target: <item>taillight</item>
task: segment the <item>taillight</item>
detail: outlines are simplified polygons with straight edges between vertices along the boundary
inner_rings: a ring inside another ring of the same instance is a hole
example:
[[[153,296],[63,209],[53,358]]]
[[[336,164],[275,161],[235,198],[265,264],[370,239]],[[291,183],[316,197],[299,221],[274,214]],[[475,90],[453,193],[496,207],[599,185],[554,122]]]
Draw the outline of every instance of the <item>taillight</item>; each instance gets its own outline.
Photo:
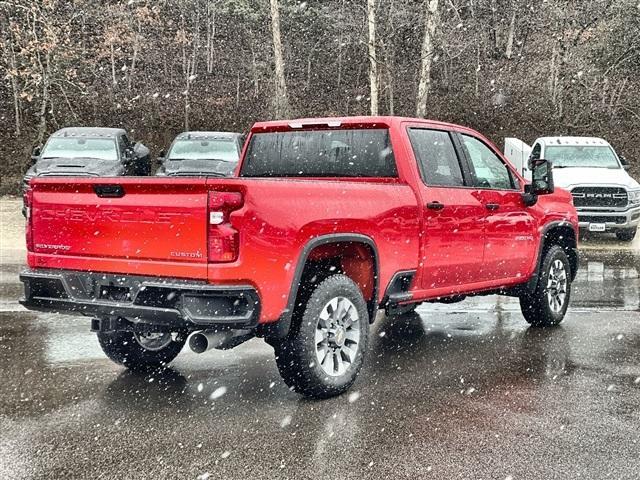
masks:
[[[237,192],[217,192],[213,191],[209,192],[208,203],[208,260],[211,262],[230,262],[234,261],[238,258],[239,248],[239,233],[230,223],[230,213],[242,207],[243,203],[243,199],[241,194]]]
[[[32,205],[33,193],[30,187],[24,193],[23,197],[25,209],[26,223],[25,231],[26,239],[26,245],[28,251],[33,251],[32,219],[31,211]]]

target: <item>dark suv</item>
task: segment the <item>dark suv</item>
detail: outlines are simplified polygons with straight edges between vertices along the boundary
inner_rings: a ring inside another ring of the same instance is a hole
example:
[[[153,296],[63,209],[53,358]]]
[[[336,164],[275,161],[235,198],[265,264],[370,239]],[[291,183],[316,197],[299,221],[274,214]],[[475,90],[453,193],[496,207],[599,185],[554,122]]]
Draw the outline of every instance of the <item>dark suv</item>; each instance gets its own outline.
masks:
[[[165,176],[232,176],[237,165],[244,141],[244,137],[241,133],[193,131],[180,133],[174,140],[167,154],[162,151],[158,159],[160,165],[156,175]]]
[[[31,178],[39,176],[103,176],[107,177],[130,176],[148,176],[150,172],[150,153],[148,148],[141,143],[134,143],[124,129],[110,128],[80,127],[70,127],[59,130],[52,134],[42,148],[36,147],[32,155],[32,165],[27,171],[23,180],[23,192],[28,189]]]

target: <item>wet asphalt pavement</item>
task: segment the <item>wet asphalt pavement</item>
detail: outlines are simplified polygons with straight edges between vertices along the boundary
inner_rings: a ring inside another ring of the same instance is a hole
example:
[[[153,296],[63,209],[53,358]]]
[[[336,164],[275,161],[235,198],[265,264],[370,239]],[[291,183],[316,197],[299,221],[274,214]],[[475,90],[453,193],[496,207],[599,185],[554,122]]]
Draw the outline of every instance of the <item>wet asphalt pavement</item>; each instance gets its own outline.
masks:
[[[416,314],[376,321],[366,365],[350,394],[324,401],[308,401],[289,391],[278,375],[271,347],[256,339],[228,352],[215,351],[197,355],[185,350],[167,371],[135,376],[104,358],[86,318],[27,312],[15,302],[22,291],[17,281],[18,265],[0,265],[0,478],[244,478],[345,478],[604,479],[640,478],[640,254],[628,251],[614,254],[589,249],[576,282],[570,312],[561,327],[547,330],[529,329],[512,298],[481,297],[453,305],[422,305]],[[227,392],[212,401],[211,393]]]

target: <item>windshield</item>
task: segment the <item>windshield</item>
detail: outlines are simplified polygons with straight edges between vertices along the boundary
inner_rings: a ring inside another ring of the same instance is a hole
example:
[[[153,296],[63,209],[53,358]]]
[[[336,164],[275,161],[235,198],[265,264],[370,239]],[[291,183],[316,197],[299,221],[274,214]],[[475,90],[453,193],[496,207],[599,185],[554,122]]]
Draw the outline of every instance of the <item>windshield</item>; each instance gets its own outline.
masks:
[[[47,143],[41,157],[42,159],[59,158],[92,158],[106,160],[118,160],[118,156],[115,139],[79,138],[51,138]]]
[[[190,140],[179,140],[174,143],[167,157],[171,160],[218,160],[230,162],[237,162],[239,158],[239,153],[235,141],[231,139],[223,139],[201,140],[194,139]]]
[[[545,155],[546,159],[552,161],[554,167],[558,168],[569,167],[609,168],[621,168],[611,146],[550,146],[546,148]]]

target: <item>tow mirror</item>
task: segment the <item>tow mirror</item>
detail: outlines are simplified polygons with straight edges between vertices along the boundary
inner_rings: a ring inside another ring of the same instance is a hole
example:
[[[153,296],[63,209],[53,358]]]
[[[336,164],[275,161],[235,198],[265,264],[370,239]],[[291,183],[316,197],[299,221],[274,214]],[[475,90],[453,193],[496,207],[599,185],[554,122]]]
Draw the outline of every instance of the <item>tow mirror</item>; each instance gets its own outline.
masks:
[[[526,206],[532,206],[536,204],[539,195],[544,195],[554,193],[554,185],[552,164],[549,160],[531,158],[529,161],[529,169],[531,170],[532,178],[532,183],[525,185],[525,190],[523,196],[523,201]]]
[[[536,195],[542,195],[554,193],[554,182],[553,177],[552,164],[550,161],[543,159],[532,159],[530,167],[532,174],[532,192]]]

